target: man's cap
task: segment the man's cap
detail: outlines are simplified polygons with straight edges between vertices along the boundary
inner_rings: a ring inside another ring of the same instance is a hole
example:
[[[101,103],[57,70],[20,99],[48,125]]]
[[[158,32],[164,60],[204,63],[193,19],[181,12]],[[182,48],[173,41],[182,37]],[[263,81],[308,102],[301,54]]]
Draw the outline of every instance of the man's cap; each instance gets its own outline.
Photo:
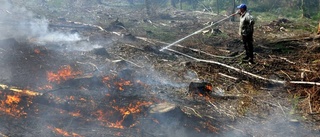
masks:
[[[236,7],[239,9],[247,9],[247,8],[246,4],[240,4],[240,5]]]

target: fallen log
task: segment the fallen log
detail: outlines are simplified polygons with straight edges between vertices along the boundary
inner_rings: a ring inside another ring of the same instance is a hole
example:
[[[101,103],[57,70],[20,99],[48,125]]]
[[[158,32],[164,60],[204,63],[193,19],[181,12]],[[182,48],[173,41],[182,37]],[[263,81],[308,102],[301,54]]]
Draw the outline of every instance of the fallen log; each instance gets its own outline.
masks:
[[[316,40],[320,40],[320,35],[314,35],[316,36],[301,37],[296,37],[286,38],[280,39],[276,41],[270,42],[272,44],[287,42],[296,41],[309,41]]]
[[[225,64],[215,61],[200,59],[197,58],[183,53],[169,48],[166,48],[166,50],[176,53],[194,60],[200,62],[210,63],[222,66],[236,71],[253,77],[256,78],[267,81],[280,84],[287,84],[285,83],[298,84],[315,85],[320,86],[320,83],[318,82],[312,82],[294,81],[287,81],[281,80],[269,79],[247,71]],[[154,43],[153,41],[161,43],[168,44],[168,43],[155,40],[152,40],[152,41],[146,38],[141,37],[137,37],[137,38],[145,41],[150,43]],[[307,40],[312,38],[313,39],[320,39],[320,36],[316,36],[314,37],[306,37],[299,39],[302,40]],[[174,44],[182,47],[184,47],[178,44]],[[294,63],[293,61],[292,63]]]
[[[19,89],[18,87],[5,85],[6,84],[0,84],[0,88],[3,90],[8,90],[10,91],[19,93],[24,94],[30,96],[40,96],[44,93],[36,92],[31,90],[23,89]]]
[[[189,48],[181,45],[179,44],[174,44],[176,45],[172,45],[174,46],[182,48],[185,48],[190,50],[194,52],[198,52],[212,57],[226,59],[231,59],[236,58],[244,54],[244,52],[241,53],[237,55],[222,56],[220,55],[214,55],[210,53],[205,52],[198,49],[193,48]],[[137,38],[153,44],[155,43],[153,42],[157,42],[163,44],[169,45],[170,43],[160,41],[152,39],[150,39],[142,37],[135,37]]]
[[[287,84],[285,83],[298,84],[315,85],[320,86],[320,83],[318,82],[313,82],[295,81],[290,81],[278,80],[266,78],[250,72],[225,64],[215,61],[209,60],[199,59],[183,53],[172,49],[167,48],[166,50],[179,54],[194,60],[200,62],[210,63],[222,66],[233,70],[240,73],[251,76],[252,77],[266,81],[267,81],[280,84]]]
[[[67,23],[72,23],[70,24],[65,25],[67,24],[49,24],[49,27],[60,27],[75,28],[82,28],[86,29],[91,28],[100,29],[98,30],[108,32],[100,26],[96,25],[83,23],[81,22],[65,21]]]
[[[174,104],[166,102],[165,102],[163,103],[162,103],[154,105],[151,106],[150,109],[149,113],[153,114],[156,113],[164,113],[177,109],[177,106]]]
[[[238,80],[238,78],[227,75],[223,73],[218,73],[219,75],[229,78],[229,79]]]

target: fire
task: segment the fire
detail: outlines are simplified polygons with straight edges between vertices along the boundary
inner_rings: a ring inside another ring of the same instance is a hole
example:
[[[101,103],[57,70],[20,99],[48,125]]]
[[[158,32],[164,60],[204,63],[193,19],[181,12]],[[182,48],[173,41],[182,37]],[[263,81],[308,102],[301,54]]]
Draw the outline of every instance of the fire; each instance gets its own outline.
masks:
[[[113,86],[111,86],[112,84],[116,86],[120,91],[123,91],[124,90],[124,86],[129,86],[133,85],[133,82],[129,81],[130,80],[120,79],[115,76],[106,76],[102,78],[102,82],[106,84],[107,87],[111,88]],[[112,82],[115,81],[117,82]]]
[[[110,80],[110,77],[106,76],[107,77],[103,77],[102,81],[105,83]]]
[[[14,88],[9,89],[16,92],[18,92],[23,93],[28,95],[35,96],[42,95],[42,93],[40,93],[29,90],[26,89],[22,90]]]
[[[108,126],[113,128],[117,128],[124,129],[124,126],[122,124],[123,120],[119,121],[114,122],[116,123],[109,123]]]
[[[107,87],[111,88],[111,86],[109,82],[111,79],[111,77],[110,76],[106,76],[102,78],[102,82],[105,83]]]
[[[74,96],[70,96],[69,99],[73,101],[75,100],[75,97]]]
[[[107,116],[108,118],[108,114],[104,113],[103,110],[99,110],[94,114],[99,117],[97,118],[101,123],[102,121],[102,125],[112,128],[115,128],[124,129],[124,126],[122,124],[123,120],[114,122],[115,123],[108,121]],[[112,115],[112,112],[111,113]]]
[[[206,85],[205,88],[211,91],[212,91],[213,88],[212,85]]]
[[[47,78],[49,82],[55,82],[59,83],[63,80],[64,81],[72,78],[76,78],[74,77],[83,73],[79,72],[74,72],[71,67],[72,66],[67,65],[69,66],[62,67],[57,73],[51,72],[47,72]]]
[[[120,82],[114,82],[115,85],[118,86],[120,91],[123,91],[124,90],[123,86],[127,86],[134,85],[130,82],[132,81],[128,81],[121,79]]]
[[[78,112],[70,112],[69,114],[73,116],[74,117],[80,117],[81,115],[80,111],[76,111]]]
[[[67,132],[63,130],[58,128],[54,128],[55,132],[57,132],[57,133],[62,135],[65,136],[69,136],[71,135]]]
[[[120,111],[120,112],[123,116],[124,118],[127,115],[136,113],[140,113],[141,111],[140,107],[144,106],[148,106],[152,104],[152,102],[143,101],[143,102],[138,101],[136,104],[132,104],[132,103],[128,105],[130,106],[122,108],[121,108],[114,106],[116,107],[112,107],[115,109],[119,111]]]
[[[14,104],[18,104],[21,100],[20,96],[18,95],[8,95],[6,100],[5,103],[9,105]]]
[[[36,89],[41,90],[52,90],[53,88],[53,86],[51,85],[46,85],[39,87]]]
[[[87,100],[85,98],[81,98],[78,100],[86,102]]]
[[[69,136],[78,137],[82,137],[82,136],[76,133],[72,132],[70,133],[64,130],[59,128],[55,128],[50,126],[47,127],[52,130],[57,134],[59,134],[63,136]]]
[[[42,52],[38,49],[34,49],[34,51],[36,54],[40,54]]]
[[[121,87],[119,87],[119,90],[121,91],[125,90]]]
[[[108,111],[100,110],[99,110],[96,112],[94,114],[101,123],[102,121],[102,125],[113,128],[117,128],[124,129],[123,123],[127,116],[131,114],[141,113],[142,112],[141,107],[146,106],[148,106],[152,104],[152,102],[149,102],[145,101],[139,102],[139,101],[134,104],[129,104],[129,106],[125,107],[123,107],[115,106],[116,103],[114,99],[113,101],[109,102],[111,103],[110,106],[114,109],[113,111],[109,110]],[[120,113],[122,118],[119,119],[115,122],[110,122],[109,118],[114,115]],[[132,127],[136,124],[134,123],[130,123],[132,124],[128,127]]]
[[[0,88],[2,88],[4,90],[9,90],[15,92],[22,93],[27,95],[34,96],[42,95],[42,93],[37,92],[25,89],[20,89],[16,87],[12,86],[4,85],[5,84],[0,84]]]
[[[76,133],[72,132],[72,136],[75,137],[82,137],[82,136]]]
[[[0,105],[0,111],[2,111],[12,116],[19,117],[27,114],[24,112],[23,111],[23,107],[19,107],[19,103],[21,102],[21,95],[17,94],[14,95],[5,95],[6,99],[5,100],[1,100]]]
[[[146,101],[140,102],[141,101],[137,102],[137,104],[136,105],[130,104],[128,110],[132,113],[138,113],[142,111],[139,109],[139,108],[143,106],[148,106],[152,104],[152,102],[148,102]]]
[[[126,85],[127,86],[132,85],[131,81],[127,81],[122,79],[121,82],[116,82],[115,84],[119,85],[117,86],[122,86]]]

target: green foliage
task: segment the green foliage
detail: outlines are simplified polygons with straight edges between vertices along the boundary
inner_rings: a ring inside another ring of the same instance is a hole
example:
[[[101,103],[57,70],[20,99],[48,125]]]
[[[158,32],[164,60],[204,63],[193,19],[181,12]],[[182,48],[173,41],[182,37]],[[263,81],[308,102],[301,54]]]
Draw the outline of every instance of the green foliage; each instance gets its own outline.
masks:
[[[261,12],[259,13],[254,13],[253,15],[255,18],[256,22],[259,21],[264,22],[276,20],[278,17],[278,15],[270,12]]]
[[[303,5],[300,0],[248,0],[248,10],[250,10],[256,13],[268,15],[269,16],[259,16],[261,17],[269,19],[275,19],[275,17],[295,18],[299,18],[306,14],[310,16],[312,20],[320,20],[320,13],[318,12],[320,7],[319,2],[318,0],[305,0]],[[217,5],[220,9],[220,12],[225,11],[229,12],[232,10],[233,6],[233,0],[229,0],[227,1],[223,0],[219,0],[219,3],[217,3],[217,0],[199,0],[200,2],[201,7],[206,6],[207,8],[210,7],[213,9],[213,12],[217,12]],[[243,2],[243,0],[236,0],[236,5],[237,5]],[[266,13],[270,13],[269,15]]]
[[[311,19],[315,21],[319,21],[320,19],[320,12],[318,12],[318,13],[312,16],[311,15]]]
[[[274,49],[272,50],[274,53],[285,54],[289,54],[294,52],[294,48],[292,47],[296,46],[292,43],[290,42],[280,42],[282,43],[277,43],[274,45]]]
[[[299,103],[300,99],[299,101],[300,96],[298,95],[293,95],[292,99],[291,100],[292,109],[290,113],[292,114],[296,114],[294,113],[298,110],[299,106],[298,107]]]

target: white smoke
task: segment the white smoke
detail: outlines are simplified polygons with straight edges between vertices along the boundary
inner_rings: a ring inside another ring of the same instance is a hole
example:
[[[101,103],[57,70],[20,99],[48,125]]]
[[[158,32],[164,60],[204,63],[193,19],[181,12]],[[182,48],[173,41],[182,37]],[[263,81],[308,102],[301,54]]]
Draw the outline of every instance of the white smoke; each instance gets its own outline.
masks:
[[[46,35],[40,35],[42,36],[38,37],[38,40],[42,42],[69,42],[80,41],[81,39],[78,33],[72,34],[66,34],[58,32],[50,32],[48,33],[44,34]]]
[[[78,41],[82,39],[80,37],[77,33],[73,34],[54,31],[50,31],[48,27],[50,22],[46,19],[42,17],[35,15],[30,11],[23,7],[19,7],[15,5],[11,5],[7,0],[0,5],[0,25],[1,23],[0,31],[5,33],[1,33],[0,36],[2,38],[6,38],[10,37],[17,38],[32,38],[37,40],[35,41],[46,42],[69,42]]]

